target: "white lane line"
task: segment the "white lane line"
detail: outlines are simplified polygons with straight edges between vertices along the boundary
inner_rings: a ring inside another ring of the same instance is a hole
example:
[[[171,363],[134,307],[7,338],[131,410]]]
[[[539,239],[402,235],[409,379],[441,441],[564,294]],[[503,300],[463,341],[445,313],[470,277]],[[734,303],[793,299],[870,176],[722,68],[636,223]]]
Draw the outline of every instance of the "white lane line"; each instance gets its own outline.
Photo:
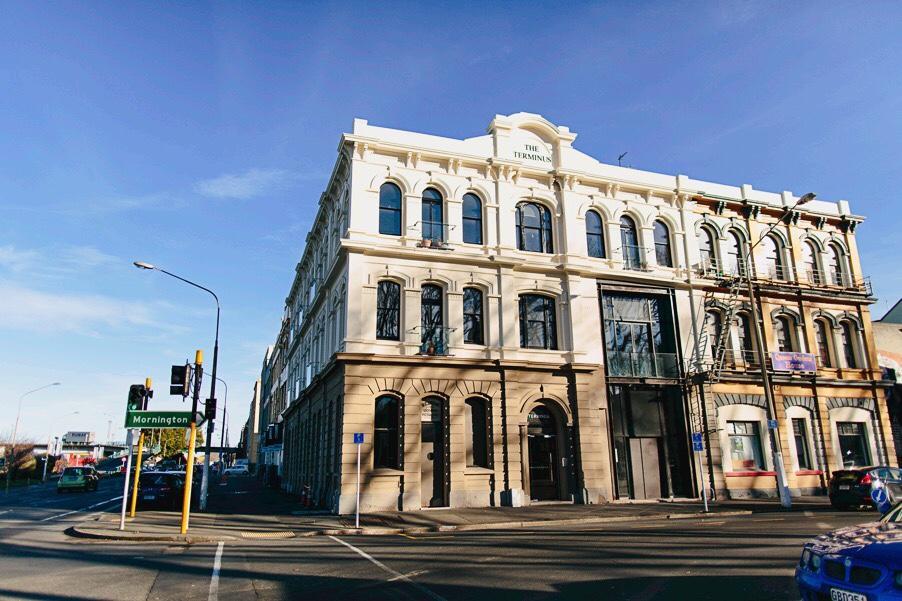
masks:
[[[7,513],[8,513],[12,510],[2,510],[4,511],[0,511],[0,515]]]
[[[817,522],[815,527],[826,530],[832,530],[833,528],[834,527],[830,524],[825,522]]]
[[[91,505],[87,507],[51,516],[37,520],[39,522],[43,522],[61,518],[77,513],[81,513],[100,506],[122,499],[122,495]]]
[[[400,580],[408,584],[422,593],[435,601],[447,601],[442,597],[413,581],[409,577],[394,570],[384,564],[362,550],[330,534],[329,538],[343,545],[368,560],[387,573],[393,576],[389,581]]]
[[[221,560],[224,544],[221,540],[218,544],[215,556],[212,574],[209,588],[208,601],[218,601],[218,593],[221,564]]]

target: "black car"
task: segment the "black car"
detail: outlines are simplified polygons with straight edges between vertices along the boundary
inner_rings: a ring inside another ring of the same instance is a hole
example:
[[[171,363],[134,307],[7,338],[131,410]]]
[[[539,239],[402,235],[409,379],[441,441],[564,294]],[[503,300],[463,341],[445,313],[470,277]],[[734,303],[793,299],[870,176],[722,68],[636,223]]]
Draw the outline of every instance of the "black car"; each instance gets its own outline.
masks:
[[[137,502],[140,507],[159,507],[173,509],[179,509],[182,505],[183,499],[185,478],[184,473],[155,471],[142,473],[139,478]]]
[[[852,509],[864,505],[873,506],[871,496],[872,484],[878,477],[891,491],[902,486],[902,469],[885,466],[872,466],[870,467],[856,468],[834,471],[829,484],[829,497],[833,507],[840,510]]]

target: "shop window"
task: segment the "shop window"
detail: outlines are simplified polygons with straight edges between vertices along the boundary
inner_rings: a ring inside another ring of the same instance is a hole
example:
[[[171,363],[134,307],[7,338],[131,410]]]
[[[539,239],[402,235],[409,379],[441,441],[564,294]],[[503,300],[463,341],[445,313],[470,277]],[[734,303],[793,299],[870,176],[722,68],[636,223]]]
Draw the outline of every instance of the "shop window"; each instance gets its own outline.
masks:
[[[734,470],[763,470],[765,466],[764,462],[758,422],[748,421],[729,421],[728,426],[728,432],[730,443],[731,464]]]
[[[377,291],[377,339],[388,340],[400,340],[400,285],[391,281],[379,281]]]
[[[467,465],[471,466],[489,468],[488,421],[487,402],[480,398],[471,398],[466,400],[469,441],[467,452]]]
[[[399,430],[402,403],[396,397],[384,395],[377,398],[375,404],[375,410],[373,447],[374,467],[378,468],[401,469],[400,454],[400,443]]]
[[[519,302],[521,347],[557,350],[557,338],[555,308],[553,299],[542,295],[520,295]]]
[[[802,418],[793,418],[792,421],[793,434],[799,470],[809,470],[813,469],[813,464],[810,451],[806,420]]]
[[[469,288],[464,288],[463,295],[463,323],[464,343],[484,345],[483,296],[483,294],[478,288]]]
[[[843,465],[843,467],[863,467],[871,464],[871,460],[864,423],[860,422],[839,422],[836,424]]]
[[[386,182],[380,187],[379,198],[379,233],[382,234],[400,236],[401,232],[402,218],[401,205],[402,195],[399,187],[391,182]]]
[[[516,227],[517,245],[519,250],[534,252],[553,253],[553,246],[550,211],[545,206],[532,202],[522,202],[517,205],[516,212]]]
[[[603,222],[601,217],[598,212],[591,210],[586,213],[586,223],[587,249],[589,257],[602,258],[606,256],[605,248],[603,226]]]
[[[483,244],[483,232],[482,201],[474,194],[468,193],[463,196],[462,210],[463,242],[473,244]]]

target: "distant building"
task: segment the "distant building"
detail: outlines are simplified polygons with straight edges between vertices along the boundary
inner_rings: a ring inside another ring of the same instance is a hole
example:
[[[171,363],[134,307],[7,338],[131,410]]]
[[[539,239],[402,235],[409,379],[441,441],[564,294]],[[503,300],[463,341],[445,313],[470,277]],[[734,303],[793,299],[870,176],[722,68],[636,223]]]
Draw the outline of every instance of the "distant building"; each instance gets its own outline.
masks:
[[[64,444],[92,445],[95,441],[95,432],[82,432],[70,431],[63,434],[62,440]]]
[[[883,370],[884,378],[891,384],[886,390],[886,402],[896,447],[897,461],[902,465],[902,300],[900,300],[886,313],[882,319],[873,323],[874,338],[878,354],[879,364]]]
[[[255,471],[259,461],[260,401],[261,382],[258,379],[254,384],[252,398],[249,407],[249,414],[242,433],[246,445],[245,449],[249,467],[252,472]]]

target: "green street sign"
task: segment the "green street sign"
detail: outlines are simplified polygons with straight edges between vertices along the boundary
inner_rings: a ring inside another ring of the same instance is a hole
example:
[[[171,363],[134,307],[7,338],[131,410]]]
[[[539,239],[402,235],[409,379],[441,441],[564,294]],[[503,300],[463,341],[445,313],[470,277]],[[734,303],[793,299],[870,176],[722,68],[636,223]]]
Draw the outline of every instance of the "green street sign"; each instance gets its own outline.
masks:
[[[179,428],[183,429],[189,427],[192,420],[192,414],[190,411],[130,411],[126,413],[125,429],[152,428]],[[199,425],[204,421],[203,414],[198,412],[193,415],[195,423]]]

